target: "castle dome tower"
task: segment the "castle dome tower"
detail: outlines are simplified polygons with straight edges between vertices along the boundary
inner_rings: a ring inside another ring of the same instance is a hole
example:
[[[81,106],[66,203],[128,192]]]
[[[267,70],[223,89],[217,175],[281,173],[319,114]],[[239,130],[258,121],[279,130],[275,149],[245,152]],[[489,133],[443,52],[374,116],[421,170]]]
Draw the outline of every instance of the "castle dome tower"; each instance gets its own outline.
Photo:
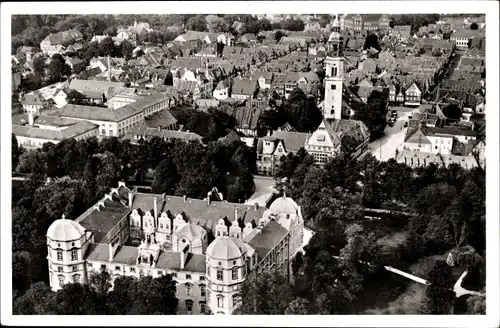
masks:
[[[93,242],[93,234],[87,231],[77,222],[66,219],[63,214],[62,219],[54,221],[49,228],[47,232],[47,239],[48,253],[47,257],[49,270],[49,283],[52,290],[56,291],[62,288],[65,283],[86,283],[87,279],[87,275],[84,256],[89,244]]]
[[[238,239],[225,236],[216,238],[208,247],[206,253],[206,279],[208,280],[207,297],[207,304],[213,314],[231,314],[238,305],[240,296],[239,291],[243,282],[245,281],[248,273],[247,256],[247,245],[242,241]]]

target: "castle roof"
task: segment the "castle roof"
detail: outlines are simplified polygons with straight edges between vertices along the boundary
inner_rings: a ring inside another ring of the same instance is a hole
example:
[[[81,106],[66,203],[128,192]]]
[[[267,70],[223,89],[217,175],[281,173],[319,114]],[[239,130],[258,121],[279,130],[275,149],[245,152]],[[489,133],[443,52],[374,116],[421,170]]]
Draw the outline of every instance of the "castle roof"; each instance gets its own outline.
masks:
[[[206,252],[207,256],[213,259],[228,260],[239,258],[246,254],[247,248],[243,242],[238,239],[225,236],[216,238],[208,247]]]

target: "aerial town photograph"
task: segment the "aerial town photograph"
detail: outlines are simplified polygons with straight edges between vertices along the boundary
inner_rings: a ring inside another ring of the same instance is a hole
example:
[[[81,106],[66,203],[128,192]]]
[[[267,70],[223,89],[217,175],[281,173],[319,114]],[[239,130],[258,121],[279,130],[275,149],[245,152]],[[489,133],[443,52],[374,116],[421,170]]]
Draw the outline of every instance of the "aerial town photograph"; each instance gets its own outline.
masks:
[[[337,14],[52,14],[11,16],[12,240],[12,313],[18,315],[329,315],[457,314],[478,315],[486,314],[486,22],[484,14]]]

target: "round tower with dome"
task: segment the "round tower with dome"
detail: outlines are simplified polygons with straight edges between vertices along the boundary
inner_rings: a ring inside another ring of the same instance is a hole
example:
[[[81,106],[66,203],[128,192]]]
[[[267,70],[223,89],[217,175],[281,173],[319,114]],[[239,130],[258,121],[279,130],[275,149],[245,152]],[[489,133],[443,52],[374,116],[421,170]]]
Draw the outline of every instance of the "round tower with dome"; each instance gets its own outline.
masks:
[[[206,301],[210,311],[214,314],[231,314],[238,305],[240,298],[239,291],[250,270],[250,259],[253,249],[239,239],[225,236],[216,238],[207,248],[206,257],[206,278],[208,281]]]
[[[85,253],[90,243],[93,243],[93,234],[85,229],[77,222],[66,219],[64,214],[61,219],[54,221],[50,226],[47,232],[47,241],[48,253],[47,257],[49,272],[49,283],[52,290],[56,291],[62,288],[65,283],[87,283],[87,269],[85,263]]]

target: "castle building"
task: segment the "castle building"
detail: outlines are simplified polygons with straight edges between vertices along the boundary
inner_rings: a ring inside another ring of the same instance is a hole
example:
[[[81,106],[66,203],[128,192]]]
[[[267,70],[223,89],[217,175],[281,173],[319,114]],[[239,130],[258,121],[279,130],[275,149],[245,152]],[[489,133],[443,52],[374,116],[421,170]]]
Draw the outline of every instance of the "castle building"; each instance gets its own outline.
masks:
[[[47,231],[49,282],[52,290],[57,291],[66,283],[88,283],[92,274],[105,270],[110,273],[113,280],[118,276],[153,277],[169,274],[178,282],[176,295],[179,300],[178,314],[231,314],[239,303],[241,286],[250,274],[278,271],[290,278],[291,260],[302,247],[304,222],[300,206],[285,195],[276,198],[268,208],[227,202],[215,187],[204,200],[165,195],[140,193],[121,182],[92,207],[75,220],[64,218],[54,221]]]
[[[314,157],[316,165],[324,165],[331,157],[335,157],[342,153],[348,154],[353,158],[357,158],[366,152],[370,134],[368,129],[363,122],[344,118],[350,116],[348,106],[345,106],[343,87],[344,73],[343,38],[340,32],[340,24],[336,18],[332,26],[333,31],[331,34],[327,43],[327,56],[325,59],[325,82],[323,108],[323,120],[319,127],[306,139],[305,150]]]

